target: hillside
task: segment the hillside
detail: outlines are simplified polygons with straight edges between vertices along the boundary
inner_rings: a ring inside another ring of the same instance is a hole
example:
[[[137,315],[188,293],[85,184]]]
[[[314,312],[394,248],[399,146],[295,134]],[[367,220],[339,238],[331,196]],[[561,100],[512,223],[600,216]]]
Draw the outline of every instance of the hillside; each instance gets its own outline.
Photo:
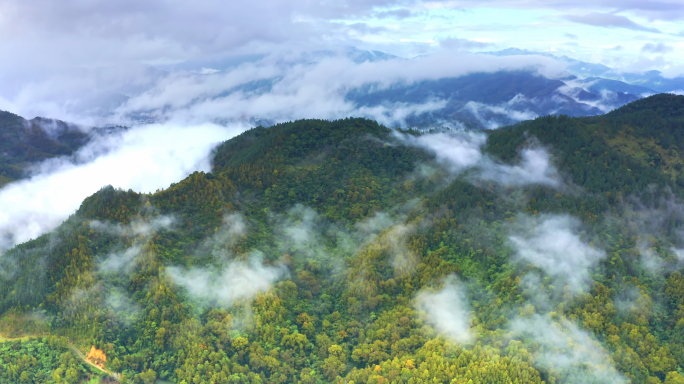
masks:
[[[29,167],[46,159],[59,156],[70,155],[89,140],[89,136],[76,126],[57,120],[38,118],[28,120],[8,112],[0,111],[0,188],[8,182],[26,177]]]
[[[3,356],[30,346],[0,347],[0,363],[11,368],[24,364],[29,382],[80,381],[90,375],[62,354],[65,336],[86,351],[93,345],[106,353],[106,369],[123,374],[122,382],[153,384],[156,379],[185,384],[214,383],[684,383],[684,362],[684,237],[684,169],[684,96],[656,95],[596,117],[548,116],[487,132],[391,130],[367,119],[307,120],[254,128],[220,145],[215,151],[212,173],[196,173],[152,195],[106,187],[84,201],[79,210],[52,233],[15,247],[0,258],[0,331],[3,335],[42,334],[47,339],[30,344],[45,360],[40,364]],[[21,369],[0,370],[0,383],[18,383]]]

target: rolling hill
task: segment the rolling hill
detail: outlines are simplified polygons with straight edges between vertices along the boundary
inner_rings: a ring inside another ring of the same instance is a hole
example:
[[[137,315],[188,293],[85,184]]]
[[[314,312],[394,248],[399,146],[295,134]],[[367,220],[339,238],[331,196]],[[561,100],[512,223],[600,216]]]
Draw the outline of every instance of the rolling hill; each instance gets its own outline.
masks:
[[[563,383],[676,383],[684,381],[684,291],[682,239],[684,183],[684,97],[662,94],[634,101],[607,114],[593,117],[544,116],[497,130],[392,130],[366,119],[305,120],[254,128],[218,146],[211,173],[198,172],[160,192],[143,194],[106,187],[84,201],[79,210],[52,233],[13,248],[0,258],[0,333],[42,335],[43,366],[12,360],[12,348],[0,349],[1,364],[25,364],[29,382],[65,381],[68,368],[74,383],[91,375],[50,350],[64,351],[63,336],[87,351],[92,345],[106,353],[106,369],[123,374],[122,382],[153,383],[156,379],[180,383]],[[0,370],[0,383],[18,382],[19,368]],[[44,377],[45,367],[52,367],[58,376]]]

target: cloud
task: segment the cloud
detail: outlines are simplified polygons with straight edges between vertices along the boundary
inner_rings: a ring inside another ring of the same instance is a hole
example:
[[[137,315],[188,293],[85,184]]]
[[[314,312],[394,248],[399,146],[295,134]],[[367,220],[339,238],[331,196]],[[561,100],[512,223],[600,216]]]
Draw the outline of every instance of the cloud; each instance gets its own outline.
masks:
[[[547,215],[539,217],[520,217],[517,227],[512,229],[509,238],[510,245],[515,250],[518,261],[531,264],[558,280],[559,284],[566,284],[572,292],[577,293],[585,290],[592,281],[590,273],[606,255],[604,251],[584,242],[579,236],[580,222],[571,216],[563,215]]]
[[[90,222],[90,227],[94,230],[107,233],[114,236],[121,237],[148,236],[156,232],[161,229],[170,229],[175,223],[175,218],[172,216],[161,215],[148,220],[136,219],[126,226],[119,223],[112,223],[95,220]]]
[[[627,379],[616,370],[608,353],[603,347],[586,332],[570,321],[565,320],[558,322],[553,321],[549,316],[535,314],[528,318],[518,317],[508,325],[512,336],[529,338],[531,342],[537,343],[540,347],[539,352],[535,359],[535,364],[547,370],[561,382],[592,383],[628,383]]]
[[[459,50],[482,49],[490,47],[494,44],[486,42],[480,42],[472,40],[459,38],[455,37],[450,37],[440,40],[439,43],[442,47],[449,49]]]
[[[418,226],[415,224],[397,224],[383,234],[386,239],[387,239],[389,244],[390,262],[394,270],[395,276],[400,276],[412,273],[419,261],[419,257],[407,247],[407,243],[409,236],[415,232]]]
[[[606,28],[621,28],[639,31],[655,33],[662,33],[657,29],[643,26],[638,24],[624,16],[614,14],[606,13],[593,12],[585,15],[569,15],[563,16],[566,20],[577,23]]]
[[[221,225],[212,236],[204,240],[195,252],[202,257],[209,254],[219,258],[226,259],[232,256],[232,252],[231,248],[237,244],[238,242],[246,237],[247,233],[248,224],[246,220],[240,213],[236,212],[224,215]]]
[[[684,266],[684,252],[682,248],[684,244],[684,233],[679,229],[684,223],[684,206],[676,196],[668,188],[661,192],[654,189],[645,192],[650,194],[640,199],[634,196],[626,197],[621,207],[623,212],[620,217],[611,217],[607,219],[608,225],[620,228],[622,232],[635,239],[633,246],[639,250],[640,262],[643,268],[649,273],[656,276],[677,270]],[[671,244],[668,248],[665,244]]]
[[[396,219],[392,218],[387,212],[378,211],[372,216],[366,218],[366,219],[359,221],[355,224],[355,228],[364,238],[380,232],[387,229],[396,224]]]
[[[173,119],[192,122],[213,121],[250,123],[256,119],[275,123],[304,118],[316,118],[331,119],[355,116],[372,118],[384,123],[396,123],[403,125],[405,118],[412,114],[420,114],[444,108],[446,100],[434,100],[416,104],[397,103],[383,104],[374,107],[358,106],[346,97],[350,91],[362,87],[369,87],[373,91],[384,90],[396,85],[407,86],[423,81],[451,77],[458,77],[474,73],[506,71],[528,71],[552,78],[564,76],[564,65],[550,58],[537,56],[522,56],[500,57],[451,52],[445,52],[414,60],[394,58],[358,63],[345,52],[321,54],[272,55],[257,62],[243,64],[235,68],[209,75],[174,73],[162,79],[152,88],[135,95],[114,112],[121,118],[143,111],[153,111],[162,119]]]
[[[516,104],[522,104],[528,101],[523,95],[519,94],[507,102],[496,105],[490,105],[474,101],[470,101],[465,105],[465,109],[467,110],[476,118],[488,129],[496,129],[504,125],[510,124],[507,120],[516,122],[520,121],[533,119],[539,116],[535,113],[528,110],[522,110],[516,109]]]
[[[589,107],[596,108],[602,112],[607,113],[617,108],[623,104],[619,97],[619,93],[604,89],[599,90],[601,91],[592,90],[591,87],[596,81],[589,82],[585,82],[581,80],[574,79],[565,81],[566,85],[558,88],[557,92],[574,100],[575,102],[583,104]],[[599,98],[592,100],[588,100],[585,96],[586,92],[598,94]]]
[[[684,4],[678,0],[645,1],[605,0],[594,1],[588,0],[569,1],[563,0],[491,0],[486,3],[488,8],[527,10],[549,10],[563,12],[574,12],[578,10],[594,9],[614,13],[616,9],[622,12],[629,12],[651,20],[679,20],[684,18]],[[482,0],[431,0],[422,6],[433,9],[446,8],[457,9],[482,7]]]
[[[105,297],[104,302],[105,306],[111,309],[113,314],[118,320],[126,325],[131,325],[138,319],[142,311],[142,307],[129,297],[125,291],[119,288],[114,287],[110,287],[105,290]]]
[[[375,120],[379,123],[390,127],[395,126],[402,126],[406,125],[406,119],[411,116],[416,116],[443,109],[448,104],[447,100],[437,100],[424,103],[417,103],[413,104],[397,102],[398,103],[383,103],[382,105],[371,107],[363,106],[351,111],[350,114],[371,118]]]
[[[90,228],[96,231],[112,236],[123,239],[133,239],[132,244],[128,245],[123,251],[112,251],[99,262],[97,266],[99,272],[109,273],[111,272],[118,273],[122,272],[126,274],[130,273],[133,269],[137,260],[142,256],[148,253],[147,243],[151,237],[159,231],[172,229],[176,223],[176,219],[172,216],[159,215],[151,217],[139,217],[132,220],[129,224],[125,225],[118,223],[103,222],[98,220],[94,220],[90,222]],[[156,210],[147,204],[142,213],[150,213]]]
[[[433,43],[402,44],[397,41],[404,37],[414,41],[426,32],[425,21],[416,21],[416,26],[397,28],[391,23],[443,8],[462,9],[482,6],[478,2],[467,0],[452,1],[358,0],[339,2],[311,2],[307,0],[256,0],[247,4],[226,4],[218,0],[199,0],[189,4],[176,0],[151,0],[141,4],[128,0],[112,4],[103,0],[88,1],[64,0],[57,5],[45,0],[5,0],[0,5],[0,57],[12,57],[0,63],[0,107],[30,117],[40,115],[97,125],[113,107],[154,87],[167,76],[169,67],[196,62],[220,62],[230,58],[336,48],[353,45],[396,52],[410,49],[413,56],[417,50],[432,50]],[[672,20],[684,17],[684,6],[677,0],[622,2],[618,0],[604,0],[597,3],[554,1],[496,1],[488,2],[488,7],[503,9],[550,9],[566,13],[595,8],[594,13],[566,16],[579,22],[647,31],[655,29],[640,25],[624,16],[607,13],[618,9],[652,20]],[[481,48],[483,43],[458,39],[447,40],[443,44],[472,49]],[[226,69],[207,65],[187,70],[205,73]],[[458,65],[460,58],[456,57],[451,63]],[[460,25],[464,29],[483,28]],[[489,29],[502,26],[484,26]]]
[[[404,145],[413,146],[425,149],[435,154],[437,162],[445,166],[453,174],[461,173],[471,168],[476,170],[469,178],[475,183],[482,180],[494,182],[506,186],[518,186],[534,184],[556,188],[560,188],[564,186],[556,168],[551,161],[551,157],[547,150],[536,146],[523,149],[521,153],[521,163],[517,165],[510,165],[497,162],[482,153],[482,148],[486,142],[487,138],[486,134],[477,132],[457,130],[447,132],[427,133],[417,136],[408,135],[395,132],[394,136]]]
[[[468,343],[472,341],[474,337],[470,330],[470,313],[466,296],[463,289],[457,281],[456,277],[452,275],[446,279],[442,288],[438,291],[434,293],[424,290],[420,291],[415,299],[415,306],[420,311],[424,311],[426,316],[426,321],[436,329],[440,333],[452,340],[459,343]]]
[[[97,265],[100,272],[119,272],[130,273],[134,265],[135,261],[142,253],[142,248],[136,245],[127,248],[122,252],[113,252],[107,255],[107,257]]]
[[[642,293],[639,288],[634,285],[628,284],[623,287],[623,288],[616,296],[613,301],[616,309],[621,316],[627,316],[631,311],[637,307],[639,299],[642,297]]]
[[[658,44],[650,43],[646,43],[641,49],[642,52],[653,53],[662,54],[667,53],[673,51],[673,48],[662,43],[656,43]]]
[[[330,256],[327,248],[324,243],[323,235],[328,229],[333,228],[328,222],[313,209],[300,204],[296,204],[283,215],[276,215],[271,217],[271,223],[274,233],[278,240],[278,250],[284,253],[291,253],[295,256],[301,255],[308,259],[316,259],[327,258]],[[347,232],[337,234],[340,236],[345,236]]]
[[[386,38],[397,32],[381,24],[368,22],[371,17],[399,19],[416,15],[404,0],[384,0],[311,3],[306,0],[280,1],[258,0],[247,5],[225,4],[217,0],[200,0],[190,5],[177,0],[151,0],[142,5],[129,0],[111,4],[101,0],[90,1],[87,5],[77,0],[66,0],[58,7],[46,0],[7,0],[0,3],[0,37],[0,57],[13,57],[0,63],[0,105],[18,114],[28,116],[42,115],[92,125],[107,121],[112,108],[157,86],[165,88],[168,69],[175,65],[196,62],[219,62],[238,57],[271,54],[285,56],[298,52],[358,45],[371,46],[366,37],[378,35]],[[215,71],[225,72],[225,68],[204,65],[188,70],[199,76],[206,76]],[[428,49],[425,43],[415,49]],[[414,69],[414,73],[431,73]],[[43,57],[52,57],[49,63]]]
[[[91,1],[86,4],[76,0],[66,0],[58,7],[46,0],[7,0],[0,3],[0,56],[14,58],[0,62],[0,99],[14,112],[24,115],[42,115],[73,121],[102,112],[103,105],[139,92],[165,73],[152,67],[162,64],[175,64],[191,60],[209,60],[227,56],[270,52],[299,50],[303,47],[340,46],[358,40],[360,30],[337,21],[370,15],[379,6],[396,4],[392,0],[355,1],[344,4],[311,3],[305,0],[283,1],[258,0],[247,5],[210,0],[199,0],[191,5],[178,0],[152,0],[142,4],[127,0],[112,4],[102,0]],[[373,32],[372,28],[361,32],[361,36]],[[52,57],[49,64],[43,57]]]
[[[575,34],[569,33],[565,33],[564,36],[569,39],[573,40],[577,40],[580,38]]]
[[[52,230],[75,212],[85,198],[107,185],[142,192],[152,192],[178,181],[194,171],[210,171],[210,154],[215,145],[242,131],[241,127],[225,128],[210,124],[188,127],[183,127],[170,124],[137,127],[112,135],[96,137],[72,158],[60,158],[44,163],[31,178],[9,184],[0,190],[0,245],[1,252],[15,245],[37,237]]]
[[[473,167],[479,163],[483,156],[481,150],[487,139],[485,134],[469,131],[462,131],[458,130],[451,132],[441,132],[424,134],[416,137],[409,135],[405,135],[394,131],[394,136],[400,140],[404,145],[419,147],[426,149],[435,154],[437,161],[446,166],[454,173],[458,173]]]
[[[172,229],[175,223],[175,217],[162,215],[146,219],[144,218],[136,218],[127,225],[123,225],[119,223],[112,223],[95,220],[90,222],[90,228],[96,231],[104,233],[118,238],[129,239],[133,238],[133,244],[122,251],[114,251],[109,253],[103,260],[98,263],[98,271],[103,272],[117,272],[131,273],[137,259],[144,253],[146,248],[145,244],[151,236],[155,234],[160,230],[164,230]],[[149,210],[154,211],[150,207]]]
[[[271,287],[272,283],[287,274],[287,269],[283,266],[270,266],[262,264],[262,257],[258,254],[253,254],[250,258],[249,262],[233,261],[221,268],[199,268],[185,269],[178,267],[168,267],[166,271],[170,279],[176,284],[186,289],[189,294],[195,298],[206,300],[213,305],[230,306],[236,301],[253,299],[260,292],[268,291]]]
[[[479,179],[496,182],[505,185],[511,185],[516,186],[532,184],[543,185],[554,188],[560,188],[562,184],[557,170],[551,161],[550,155],[544,148],[526,148],[521,151],[521,156],[522,160],[520,165],[506,165],[496,163],[488,159],[481,167],[481,172],[478,176]]]
[[[389,18],[401,20],[407,18],[412,17],[416,14],[409,9],[401,8],[403,9],[398,9],[386,11],[382,11],[373,13],[373,16],[380,19]]]

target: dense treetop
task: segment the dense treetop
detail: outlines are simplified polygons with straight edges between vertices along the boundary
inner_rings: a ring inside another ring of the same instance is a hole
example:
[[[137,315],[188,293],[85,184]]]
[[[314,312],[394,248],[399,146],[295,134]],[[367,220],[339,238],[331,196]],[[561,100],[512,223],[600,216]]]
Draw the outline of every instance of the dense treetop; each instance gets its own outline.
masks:
[[[41,334],[46,338],[0,345],[0,366],[27,367],[37,382],[77,382],[90,376],[64,352],[60,337],[68,337],[84,350],[94,346],[107,354],[107,369],[122,373],[124,382],[151,383],[157,379],[179,383],[585,383],[626,382],[674,384],[684,382],[684,281],[681,272],[684,223],[681,124],[684,119],[684,96],[657,95],[628,105],[603,116],[584,118],[548,116],[487,133],[393,131],[366,119],[306,120],[254,128],[224,143],[215,149],[212,173],[196,173],[152,195],[106,187],[84,201],[80,209],[52,233],[16,247],[0,258],[0,332]],[[486,134],[486,144],[472,146],[481,160],[457,171],[435,148],[449,140],[477,142]],[[21,382],[21,368],[0,373],[0,382]],[[550,154],[549,173],[535,179],[545,154]]]

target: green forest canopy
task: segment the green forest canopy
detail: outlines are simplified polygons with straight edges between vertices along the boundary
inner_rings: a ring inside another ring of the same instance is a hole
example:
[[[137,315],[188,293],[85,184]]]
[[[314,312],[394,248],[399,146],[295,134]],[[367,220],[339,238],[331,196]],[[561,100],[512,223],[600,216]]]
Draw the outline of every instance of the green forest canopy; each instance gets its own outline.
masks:
[[[305,120],[251,129],[216,148],[212,173],[195,173],[164,190],[149,195],[107,187],[85,200],[79,210],[54,232],[11,249],[0,260],[0,331],[4,335],[39,334],[46,339],[0,344],[0,382],[77,382],[91,375],[64,350],[64,336],[86,351],[92,344],[107,354],[107,369],[122,373],[124,382],[151,383],[158,379],[178,383],[590,383],[623,382],[672,384],[684,381],[684,290],[682,242],[684,175],[684,96],[657,95],[634,102],[603,116],[580,118],[548,116],[487,133],[481,160],[457,171],[427,143],[433,137],[476,141],[477,133],[393,131],[367,119]],[[551,167],[542,179],[529,176],[541,160],[528,156],[551,153]]]

